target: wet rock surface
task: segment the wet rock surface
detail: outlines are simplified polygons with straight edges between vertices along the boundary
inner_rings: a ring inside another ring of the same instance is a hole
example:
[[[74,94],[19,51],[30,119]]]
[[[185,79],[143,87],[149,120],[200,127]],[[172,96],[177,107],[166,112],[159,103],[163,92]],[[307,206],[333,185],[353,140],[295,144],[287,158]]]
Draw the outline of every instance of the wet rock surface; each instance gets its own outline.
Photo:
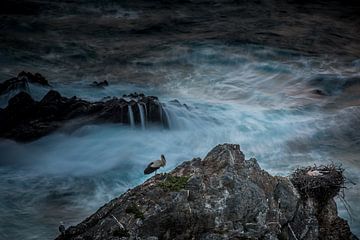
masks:
[[[50,87],[50,86],[49,82],[45,79],[46,78],[39,73],[32,74],[34,73],[22,71],[17,76],[0,83],[0,95],[8,93],[12,91],[28,91],[29,87],[29,84],[35,84],[46,87]]]
[[[86,124],[103,123],[115,123],[141,125],[141,121],[145,121],[149,123],[162,125],[168,128],[168,123],[166,118],[161,118],[163,109],[157,97],[142,95],[136,98],[112,98],[105,101],[91,102],[80,99],[76,97],[68,98],[64,97],[58,92],[54,90],[50,90],[40,101],[36,101],[27,93],[23,91],[19,93],[9,100],[8,106],[4,109],[0,109],[0,137],[25,142],[35,140],[52,132],[66,125],[68,129],[74,129]],[[139,107],[142,107],[144,112],[144,119],[141,119]],[[130,113],[134,120],[132,124],[130,120]],[[77,120],[70,123],[70,120]]]
[[[333,198],[319,205],[317,199],[301,196],[288,177],[273,176],[262,170],[255,159],[246,160],[238,145],[224,144],[213,148],[204,159],[197,158],[183,163],[168,174],[158,174],[103,206],[98,211],[76,226],[69,227],[64,234],[56,239],[205,239],[353,239],[357,239],[350,231],[347,222],[337,216],[337,208]],[[164,188],[165,183],[170,177],[173,184],[179,178],[179,185],[175,189]]]

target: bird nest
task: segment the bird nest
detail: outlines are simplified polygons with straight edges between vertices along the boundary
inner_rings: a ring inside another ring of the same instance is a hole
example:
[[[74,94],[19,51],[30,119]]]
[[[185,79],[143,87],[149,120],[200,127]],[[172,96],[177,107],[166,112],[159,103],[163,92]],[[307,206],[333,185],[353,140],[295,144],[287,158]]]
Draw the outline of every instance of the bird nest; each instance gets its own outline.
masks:
[[[345,178],[343,174],[344,169],[334,164],[328,164],[330,165],[313,166],[298,168],[291,174],[290,179],[299,192],[303,198],[312,198],[317,200],[322,203],[326,204],[328,200],[336,196],[343,187],[344,189]]]

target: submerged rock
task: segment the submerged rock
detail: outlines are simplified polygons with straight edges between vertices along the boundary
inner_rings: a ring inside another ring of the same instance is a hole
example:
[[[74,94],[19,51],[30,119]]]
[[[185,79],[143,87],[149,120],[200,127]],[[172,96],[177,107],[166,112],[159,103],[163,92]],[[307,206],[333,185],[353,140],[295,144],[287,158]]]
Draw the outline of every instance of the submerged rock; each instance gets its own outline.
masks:
[[[111,201],[81,223],[67,229],[64,236],[59,236],[57,240],[70,239],[181,239],[285,239],[357,239],[351,232],[346,221],[337,216],[336,204],[332,198],[320,205],[315,198],[302,196],[287,177],[272,176],[260,168],[256,159],[245,160],[244,155],[240,150],[239,145],[223,144],[212,149],[204,159],[197,158],[183,163],[168,174],[154,176],[141,185],[129,190],[121,196]]]
[[[109,84],[107,80],[106,80],[99,82],[95,81],[91,83],[93,84],[90,84],[91,87],[95,87],[102,88],[108,86]]]
[[[93,102],[89,102],[75,97],[69,98],[64,97],[57,91],[51,90],[39,101],[35,101],[27,92],[21,92],[10,99],[7,107],[0,110],[0,138],[6,138],[24,142],[34,140],[46,135],[58,129],[71,120],[77,119],[79,121],[71,121],[76,124],[72,128],[91,123],[114,123],[131,124],[130,117],[132,113],[133,124],[140,125],[142,120],[148,123],[159,124],[168,127],[168,120],[161,117],[163,110],[161,104],[156,97],[148,96],[142,96],[135,101],[133,100],[129,101],[122,98],[113,98],[105,101]],[[143,108],[145,119],[140,118],[140,114],[139,105]],[[130,107],[132,111],[128,111]]]

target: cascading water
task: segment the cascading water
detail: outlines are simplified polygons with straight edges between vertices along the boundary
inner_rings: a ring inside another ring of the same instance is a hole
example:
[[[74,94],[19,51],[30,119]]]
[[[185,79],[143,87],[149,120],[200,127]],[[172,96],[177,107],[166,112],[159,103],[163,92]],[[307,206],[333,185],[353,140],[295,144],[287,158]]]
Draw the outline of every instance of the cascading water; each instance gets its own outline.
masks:
[[[144,110],[142,103],[137,103],[137,104],[140,114],[141,127],[144,131],[146,127],[146,120]]]
[[[172,123],[167,110],[165,104],[159,103],[161,108],[160,111],[161,122],[162,122],[164,126],[167,126],[170,130],[173,126],[172,125]]]
[[[131,128],[134,128],[135,126],[134,114],[133,113],[132,107],[129,103],[128,108],[128,110],[129,120]]]
[[[143,106],[144,112],[145,126],[146,127],[148,123],[148,112],[147,107],[145,103],[139,103]]]
[[[163,110],[161,104],[160,105],[159,109],[160,117],[160,121],[164,126],[163,121]]]
[[[157,96],[163,103],[159,118],[171,128],[165,131],[163,127],[147,125],[145,132],[139,128],[131,129],[120,124],[88,125],[69,133],[58,132],[27,144],[20,144],[7,140],[0,140],[0,192],[5,194],[0,195],[0,239],[50,239],[57,235],[58,222],[62,220],[68,225],[78,223],[105,203],[146,179],[142,172],[149,162],[164,153],[168,161],[164,171],[168,171],[185,160],[203,156],[218,143],[239,143],[247,158],[256,157],[261,167],[274,174],[287,175],[299,166],[328,163],[332,161],[343,164],[346,169],[347,178],[356,183],[360,182],[359,176],[360,166],[357,158],[360,154],[360,111],[358,84],[353,78],[359,77],[359,64],[335,62],[331,60],[303,56],[258,46],[228,46],[216,45],[194,46],[175,46],[149,55],[157,57],[142,60],[145,67],[137,66],[134,72],[153,77],[149,82],[155,82],[162,76],[166,76],[167,81],[153,86],[144,80],[144,84],[128,84],[115,82],[105,89],[86,88],[89,79],[63,84],[61,79],[51,79],[54,87],[67,97],[75,95],[84,99],[99,100],[107,96],[121,96],[135,91]],[[360,189],[358,184],[348,186],[346,194],[354,219],[350,223],[354,233],[360,234],[360,207],[357,203]],[[146,124],[146,109],[138,103],[142,126]],[[129,104],[128,109],[130,126],[135,127],[133,110]],[[342,203],[338,201],[341,216],[350,219]]]

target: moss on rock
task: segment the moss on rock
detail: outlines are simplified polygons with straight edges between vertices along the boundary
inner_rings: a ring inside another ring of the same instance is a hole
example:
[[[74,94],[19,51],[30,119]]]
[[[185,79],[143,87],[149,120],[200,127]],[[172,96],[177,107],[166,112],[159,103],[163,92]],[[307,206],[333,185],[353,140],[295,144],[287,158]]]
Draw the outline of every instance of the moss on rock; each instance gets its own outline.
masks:
[[[136,204],[131,204],[133,205],[129,205],[126,209],[126,211],[125,209],[126,213],[133,214],[135,214],[133,215],[137,218],[144,219],[144,215],[143,213]]]
[[[163,190],[168,191],[179,191],[182,189],[184,189],[190,177],[188,176],[176,176],[168,175],[165,180],[160,183],[159,185]]]

